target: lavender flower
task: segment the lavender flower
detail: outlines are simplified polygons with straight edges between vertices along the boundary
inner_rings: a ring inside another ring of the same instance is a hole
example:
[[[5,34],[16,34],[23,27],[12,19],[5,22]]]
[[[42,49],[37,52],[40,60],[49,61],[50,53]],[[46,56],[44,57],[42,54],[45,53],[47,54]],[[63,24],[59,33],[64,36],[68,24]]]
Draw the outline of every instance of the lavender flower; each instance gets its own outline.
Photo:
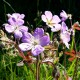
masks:
[[[65,21],[68,17],[67,13],[63,10],[62,11],[60,14],[60,17],[62,17],[62,21]]]
[[[22,38],[22,42],[24,42],[20,44],[19,47],[22,51],[26,51],[31,50],[32,54],[35,56],[36,56],[43,52],[44,50],[44,46],[48,45],[50,43],[50,39],[48,35],[44,35],[44,31],[43,28],[36,28],[36,29],[33,34],[32,36],[30,33],[26,32],[26,34],[25,32]]]
[[[66,24],[64,23],[66,22],[62,22],[62,26],[60,36],[61,39],[66,46],[68,48],[69,48],[69,44],[68,43],[70,40],[70,33]]]
[[[45,11],[45,15],[44,13],[41,17],[42,19],[46,24],[47,25],[50,27],[52,32],[55,32],[60,30],[61,29],[61,25],[58,23],[61,22],[60,18],[56,15],[53,16],[51,12],[49,11]]]
[[[8,23],[2,24],[5,26],[5,30],[9,33],[14,33],[15,38],[21,38],[23,34],[22,33],[29,30],[28,29],[27,27],[22,24],[24,24],[24,20],[23,20],[25,16],[24,14],[14,13],[12,15],[8,14],[7,17],[8,15]]]
[[[61,32],[68,31],[68,28],[65,22],[62,22],[61,25],[62,25],[61,30]]]
[[[60,36],[60,37],[65,45],[66,45],[66,46],[69,50],[69,44],[68,43],[70,40],[70,33],[67,31],[65,31],[61,33]]]

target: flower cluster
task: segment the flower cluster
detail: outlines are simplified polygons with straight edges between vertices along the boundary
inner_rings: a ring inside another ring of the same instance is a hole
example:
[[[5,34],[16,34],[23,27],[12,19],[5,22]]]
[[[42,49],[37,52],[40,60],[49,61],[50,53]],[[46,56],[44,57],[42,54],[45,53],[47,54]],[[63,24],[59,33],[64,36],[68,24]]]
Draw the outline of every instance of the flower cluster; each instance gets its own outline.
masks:
[[[2,24],[5,26],[5,30],[9,33],[14,33],[15,38],[21,38],[23,36],[23,32],[28,31],[28,28],[27,27],[22,24],[24,24],[24,20],[23,20],[25,16],[24,14],[15,13],[11,14],[13,15],[7,14],[8,18],[8,23]]]
[[[9,33],[13,33],[15,37],[16,38],[21,39],[22,43],[19,44],[19,48],[23,51],[29,51],[29,49],[34,56],[38,55],[44,51],[46,49],[43,47],[49,45],[50,41],[49,35],[45,35],[44,33],[44,29],[42,28],[36,28],[36,29],[33,34],[29,33],[28,31],[28,27],[26,26],[24,26],[24,20],[23,20],[25,16],[24,14],[14,13],[11,15],[12,14],[7,14],[8,18],[8,23],[6,23],[4,24],[5,28],[5,30]],[[65,22],[68,17],[67,13],[63,10],[62,11],[60,14],[60,18],[61,17],[60,19],[58,15],[54,15],[49,11],[45,11],[44,15],[43,13],[41,17],[41,18],[46,24],[46,26],[47,24],[49,28],[50,27],[52,32],[55,32],[60,31],[60,38],[64,44],[65,44],[68,49],[69,47],[70,35],[70,31],[67,26]]]
[[[25,16],[24,14],[15,13],[11,14],[13,15],[7,14],[8,18],[8,23],[6,23],[4,24],[5,28],[5,30],[9,33],[13,33],[15,37],[16,38],[21,39],[22,43],[18,45],[20,46],[19,47],[22,51],[26,51],[31,50],[31,51],[34,56],[38,55],[44,51],[44,46],[48,45],[50,42],[50,40],[49,35],[44,35],[44,31],[43,28],[36,28],[36,31],[35,29],[34,34],[29,33],[28,31],[28,27],[23,25],[24,24],[24,20],[23,20]]]
[[[69,44],[68,43],[70,40],[70,33],[68,27],[66,25],[65,20],[68,19],[68,15],[67,14],[63,9],[62,12],[60,14],[61,19],[57,16],[59,15],[51,15],[53,14],[49,11],[45,11],[45,15],[44,13],[41,17],[44,22],[46,22],[46,26],[47,24],[49,28],[50,27],[52,32],[55,32],[60,31],[60,37],[63,42],[66,46],[68,48],[69,48]]]

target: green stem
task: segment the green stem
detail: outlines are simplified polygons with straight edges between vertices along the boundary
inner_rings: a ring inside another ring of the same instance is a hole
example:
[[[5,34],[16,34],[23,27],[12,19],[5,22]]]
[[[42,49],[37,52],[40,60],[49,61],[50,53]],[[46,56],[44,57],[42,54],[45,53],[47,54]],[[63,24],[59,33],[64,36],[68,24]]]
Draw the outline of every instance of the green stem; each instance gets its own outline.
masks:
[[[66,69],[66,57],[65,50],[65,46],[63,47],[64,59],[64,66]]]
[[[50,36],[51,42],[53,39],[53,33],[52,31]]]
[[[3,0],[3,2],[7,4],[14,12],[16,12],[12,7],[7,1]]]
[[[71,80],[77,80],[77,70],[78,62],[78,58],[76,58],[75,66],[74,70],[73,79]],[[73,39],[74,51],[75,49],[75,54],[77,54],[77,50],[76,49],[78,48],[76,48],[75,35],[75,30],[74,32]]]
[[[40,80],[40,70],[39,59],[39,55],[37,56],[36,67],[36,80]]]
[[[71,51],[74,47],[75,40],[75,36],[73,34],[72,38],[71,49]]]
[[[78,58],[77,58],[75,63],[74,74],[73,75],[73,79],[71,80],[77,80],[77,70],[78,62]]]

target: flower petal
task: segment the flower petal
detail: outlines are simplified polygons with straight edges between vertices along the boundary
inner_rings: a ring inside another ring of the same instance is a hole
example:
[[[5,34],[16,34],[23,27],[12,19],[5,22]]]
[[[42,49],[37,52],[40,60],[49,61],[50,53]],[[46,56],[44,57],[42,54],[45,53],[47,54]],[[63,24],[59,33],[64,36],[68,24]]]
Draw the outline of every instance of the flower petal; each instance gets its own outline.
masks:
[[[45,46],[49,44],[50,43],[50,39],[49,36],[43,36],[40,40],[40,44],[41,46]]]
[[[9,24],[12,25],[16,25],[16,19],[14,18],[9,18],[8,21]]]
[[[28,43],[21,43],[19,46],[19,48],[23,51],[27,51],[31,49],[32,47],[32,45]]]
[[[67,30],[68,30],[68,28],[66,24],[64,23],[66,22],[62,22],[62,26],[61,31],[63,32]]]
[[[9,24],[14,25],[20,25],[24,24],[24,20],[20,19],[17,19],[13,17],[12,17],[8,19]]]
[[[44,22],[47,22],[47,19],[45,15],[42,15],[41,18]]]
[[[45,11],[45,15],[48,21],[50,21],[51,20],[53,16],[51,12],[49,11]]]
[[[19,28],[21,32],[27,32],[28,31],[28,27],[26,26],[20,26]]]
[[[14,13],[10,16],[15,18],[18,19],[19,18],[20,19],[24,19],[25,15],[24,14]]]
[[[61,32],[60,37],[63,42],[66,46],[68,48],[69,48],[69,44],[68,43],[70,40],[70,33],[67,31],[63,32]]]
[[[65,21],[68,17],[67,13],[63,10],[62,11],[60,14],[60,17],[62,17],[62,21]]]
[[[70,40],[70,33],[67,31],[63,32],[61,32],[60,36],[64,43],[65,42],[69,42]]]
[[[11,33],[15,30],[15,26],[14,26],[7,24],[2,24],[5,26],[5,30],[9,33]]]
[[[68,42],[63,42],[66,46],[69,50],[69,46]]]
[[[17,25],[23,25],[24,24],[24,20],[20,19],[19,18],[16,22]]]
[[[52,32],[56,32],[60,30],[61,29],[61,25],[59,24],[54,24],[54,25],[51,29]]]
[[[43,52],[44,50],[44,49],[41,45],[36,45],[34,48],[33,47],[31,51],[34,56],[36,56]]]
[[[18,30],[15,30],[14,33],[15,38],[21,38],[22,37],[22,33]]]
[[[33,41],[31,41],[33,37],[30,33],[26,32],[24,34],[23,32],[22,42],[31,43]]]
[[[52,19],[51,23],[57,23],[61,22],[60,18],[56,15],[54,15]]]
[[[44,35],[44,31],[43,28],[36,28],[36,30],[34,32],[33,36],[37,38],[42,37]]]

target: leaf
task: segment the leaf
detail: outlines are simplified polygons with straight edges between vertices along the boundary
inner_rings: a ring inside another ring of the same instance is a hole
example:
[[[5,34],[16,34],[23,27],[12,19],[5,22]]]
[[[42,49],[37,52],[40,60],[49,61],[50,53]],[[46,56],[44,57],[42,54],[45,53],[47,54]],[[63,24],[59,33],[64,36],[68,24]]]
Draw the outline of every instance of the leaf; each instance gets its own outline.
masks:
[[[70,52],[65,52],[65,54],[70,55],[70,58],[67,60],[72,61],[76,58],[80,58],[80,52],[76,52],[73,50]]]
[[[71,52],[65,52],[65,54],[70,55],[70,58],[67,60],[72,61],[76,58],[76,53],[73,49]]]
[[[74,28],[72,29],[80,30],[80,26],[78,22],[74,23],[72,27]]]

